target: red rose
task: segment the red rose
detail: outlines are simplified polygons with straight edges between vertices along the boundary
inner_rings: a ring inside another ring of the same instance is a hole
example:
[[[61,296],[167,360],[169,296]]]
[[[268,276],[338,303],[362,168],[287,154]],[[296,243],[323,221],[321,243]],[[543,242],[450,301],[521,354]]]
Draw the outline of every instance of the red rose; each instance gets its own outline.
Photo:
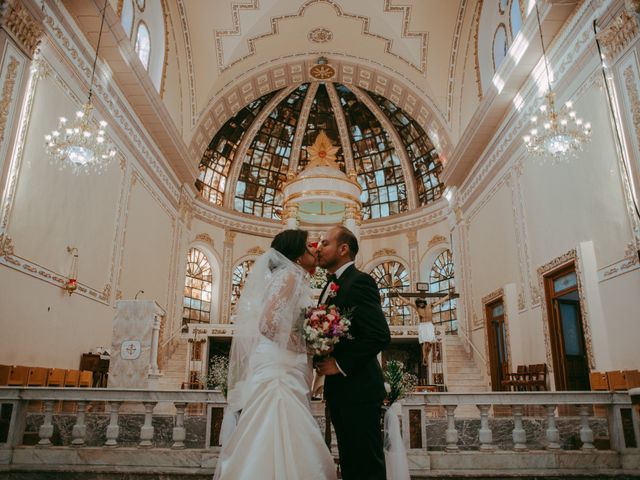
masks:
[[[340,287],[336,283],[332,282],[330,285],[330,288],[331,292],[336,293],[336,295]]]

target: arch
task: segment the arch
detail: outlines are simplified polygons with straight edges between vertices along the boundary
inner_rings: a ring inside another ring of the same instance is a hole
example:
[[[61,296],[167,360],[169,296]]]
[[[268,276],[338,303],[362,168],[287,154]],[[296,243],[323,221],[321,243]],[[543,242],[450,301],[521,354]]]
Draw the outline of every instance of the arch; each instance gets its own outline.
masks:
[[[230,280],[231,286],[230,293],[231,297],[223,301],[230,301],[230,311],[231,317],[235,311],[235,308],[241,296],[244,283],[255,261],[258,257],[254,255],[245,255],[236,261],[231,271],[232,276]]]
[[[140,61],[148,72],[151,58],[151,40],[150,31],[144,21],[140,21],[137,26],[135,38],[134,49]]]
[[[204,251],[197,247],[190,247],[187,252],[182,307],[182,326],[186,325],[190,323],[210,323],[211,319],[213,292],[212,290],[213,270],[211,264]]]
[[[455,287],[455,275],[451,250],[446,249],[435,258],[431,268],[429,278],[429,291],[433,293],[438,292],[446,293]],[[454,334],[458,331],[457,320],[457,299],[451,299],[433,308],[433,320],[434,324],[445,324],[445,333],[450,334]]]
[[[388,321],[392,325],[405,325],[409,323],[411,318],[411,310],[406,306],[401,304],[395,299],[388,297],[388,294],[394,291],[406,291],[410,289],[411,285],[408,264],[401,259],[392,257],[376,258],[372,268],[365,270],[370,272],[376,283],[380,292],[383,311]]]
[[[197,248],[205,254],[214,272],[212,280],[212,294],[211,317],[211,322],[215,324],[216,317],[220,314],[219,310],[221,302],[220,299],[222,293],[223,279],[222,275],[223,271],[223,264],[222,257],[209,241],[198,240],[196,235],[196,240],[192,241],[189,245],[187,249],[193,248]]]
[[[427,247],[427,249],[420,258],[419,266],[419,280],[423,282],[428,282],[432,266],[435,260],[440,254],[446,250],[452,250],[448,240],[444,237],[440,235],[435,235],[430,241]]]
[[[512,0],[509,17],[509,21],[512,40],[516,37],[520,31],[522,26],[523,16],[523,11],[522,6],[519,0]]]
[[[294,88],[303,83],[316,81],[309,73],[310,67],[316,63],[317,54],[310,54],[281,59],[290,63],[266,62],[246,72],[234,81],[211,93],[211,99],[194,120],[194,132],[189,147],[190,154],[197,161],[202,157],[210,140],[224,123],[246,104],[274,90]],[[444,164],[450,155],[452,145],[448,122],[437,107],[432,95],[419,85],[402,76],[397,72],[374,60],[360,58],[337,54],[331,54],[336,57],[329,62],[336,68],[336,76],[332,81],[343,84],[349,87],[353,85],[373,91],[388,98],[413,117],[424,130],[432,135]]]

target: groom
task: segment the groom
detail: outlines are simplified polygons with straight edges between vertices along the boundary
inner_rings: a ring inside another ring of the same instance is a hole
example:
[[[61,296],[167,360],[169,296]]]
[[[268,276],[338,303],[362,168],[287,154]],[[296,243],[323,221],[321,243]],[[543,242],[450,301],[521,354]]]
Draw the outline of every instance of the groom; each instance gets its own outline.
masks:
[[[354,260],[358,250],[358,243],[354,234],[344,226],[335,226],[329,230],[317,247],[318,263],[330,273],[329,280],[320,297],[320,303],[334,304],[343,312],[350,312],[352,339],[342,338],[329,357],[317,363],[317,372],[326,376],[324,392],[337,438],[343,480],[385,480],[385,466],[380,422],[381,408],[385,393],[383,376],[377,356],[390,342],[390,331],[381,308],[379,290],[371,276],[355,268]]]

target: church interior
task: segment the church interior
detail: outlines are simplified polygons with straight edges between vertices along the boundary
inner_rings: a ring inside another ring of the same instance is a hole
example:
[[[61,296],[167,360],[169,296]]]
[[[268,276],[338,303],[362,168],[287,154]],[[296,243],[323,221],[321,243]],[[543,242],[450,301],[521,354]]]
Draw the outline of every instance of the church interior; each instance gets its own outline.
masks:
[[[412,478],[471,476],[490,471],[499,479],[540,468],[556,479],[566,472],[586,478],[640,474],[640,371],[640,1],[629,0],[1,0],[0,15],[0,470],[18,479],[45,472],[89,472],[100,464],[105,478],[167,472],[178,478],[210,478],[215,468],[216,438],[224,398],[214,382],[233,340],[234,311],[252,265],[283,228],[302,228],[317,242],[332,225],[346,225],[360,240],[356,266],[376,280],[392,338],[380,361],[399,360],[414,380],[403,407],[403,429]],[[313,394],[312,408],[330,444],[320,389]],[[327,279],[320,268],[309,280],[317,297]],[[147,447],[147,460],[124,455]],[[97,447],[88,457],[75,447]],[[427,343],[420,328],[432,324]],[[589,466],[581,465],[587,452],[594,455]],[[455,422],[470,422],[471,434]]]

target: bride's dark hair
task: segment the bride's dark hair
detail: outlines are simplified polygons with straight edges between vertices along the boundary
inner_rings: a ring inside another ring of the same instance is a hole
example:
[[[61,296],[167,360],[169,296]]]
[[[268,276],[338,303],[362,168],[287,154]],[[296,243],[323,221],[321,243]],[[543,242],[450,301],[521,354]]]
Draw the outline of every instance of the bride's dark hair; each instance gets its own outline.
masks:
[[[285,230],[277,234],[272,241],[271,246],[290,260],[295,262],[300,257],[303,255],[307,247],[308,230],[290,229],[289,230]]]

